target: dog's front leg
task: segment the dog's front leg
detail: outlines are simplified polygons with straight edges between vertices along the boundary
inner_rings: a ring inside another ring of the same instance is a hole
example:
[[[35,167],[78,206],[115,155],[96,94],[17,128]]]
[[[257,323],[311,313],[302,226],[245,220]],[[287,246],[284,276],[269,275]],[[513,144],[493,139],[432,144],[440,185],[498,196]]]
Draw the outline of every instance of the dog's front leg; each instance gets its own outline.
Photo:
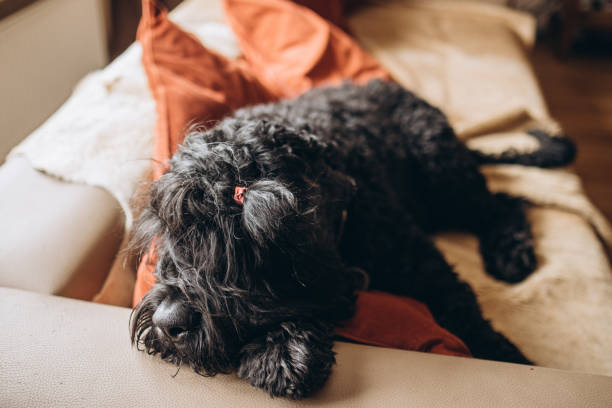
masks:
[[[322,387],[331,372],[331,368],[335,361],[333,346],[333,329],[325,324],[309,322],[283,322],[279,326],[244,346],[241,350],[240,360],[238,370],[238,376],[249,380],[252,385],[264,390],[274,397],[278,396],[296,399],[301,399],[310,395]]]

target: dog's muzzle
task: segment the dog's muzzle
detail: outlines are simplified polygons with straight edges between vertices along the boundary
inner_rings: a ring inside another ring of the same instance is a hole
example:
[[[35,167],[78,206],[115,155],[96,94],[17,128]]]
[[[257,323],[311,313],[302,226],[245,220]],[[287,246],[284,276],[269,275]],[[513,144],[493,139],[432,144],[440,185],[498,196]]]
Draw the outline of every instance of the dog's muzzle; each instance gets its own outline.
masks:
[[[167,297],[159,304],[152,317],[152,323],[158,335],[163,336],[174,343],[180,342],[192,331],[198,327],[199,318],[197,313],[193,311],[184,303],[173,297]]]

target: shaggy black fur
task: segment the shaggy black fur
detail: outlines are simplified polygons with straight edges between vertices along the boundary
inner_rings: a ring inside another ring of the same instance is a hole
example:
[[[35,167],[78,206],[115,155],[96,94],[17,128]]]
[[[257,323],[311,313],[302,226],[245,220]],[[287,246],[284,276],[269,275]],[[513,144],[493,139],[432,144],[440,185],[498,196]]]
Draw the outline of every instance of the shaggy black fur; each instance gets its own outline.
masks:
[[[490,193],[477,166],[482,163],[517,163],[543,166],[567,164],[574,157],[573,145],[539,131],[531,133],[543,144],[539,151],[528,154],[509,152],[495,158],[471,151],[456,138],[443,113],[394,83],[373,81],[363,87],[347,83],[340,87],[312,90],[297,99],[239,110],[210,131],[190,133],[171,162],[171,169],[153,185],[149,204],[139,221],[133,242],[142,252],[154,241],[158,254],[157,283],[136,308],[132,317],[132,341],[176,364],[188,364],[203,376],[234,371],[271,395],[300,399],[322,387],[334,363],[333,328],[352,315],[355,267],[370,272],[372,288],[417,298],[429,306],[438,323],[463,339],[476,357],[523,363],[529,361],[482,317],[475,296],[466,283],[461,282],[427,235],[443,229],[460,229],[477,234],[488,273],[507,282],[519,282],[535,269],[536,261],[523,199]],[[233,200],[235,186],[247,186],[243,206]]]

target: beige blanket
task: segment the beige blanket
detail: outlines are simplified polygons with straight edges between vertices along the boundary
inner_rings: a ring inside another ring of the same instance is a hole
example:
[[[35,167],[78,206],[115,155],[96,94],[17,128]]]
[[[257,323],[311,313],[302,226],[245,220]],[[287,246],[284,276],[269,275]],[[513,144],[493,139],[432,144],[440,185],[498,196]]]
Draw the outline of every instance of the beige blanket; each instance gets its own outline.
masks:
[[[475,238],[462,234],[444,234],[434,239],[449,261],[476,292],[486,317],[539,365],[612,375],[612,276],[602,242],[612,244],[612,233],[607,222],[584,195],[578,178],[569,170],[546,170],[516,166],[489,166],[484,169],[491,189],[526,197],[538,206],[530,212],[540,268],[523,283],[511,285],[496,281],[484,273]],[[474,3],[437,0],[407,0],[394,4],[384,3],[362,11],[350,18],[350,27],[364,46],[389,69],[397,80],[444,110],[458,133],[471,147],[492,152],[512,147],[528,150],[537,146],[523,131],[533,126],[556,132],[559,127],[550,118],[526,56],[534,38],[534,21],[528,16],[498,7]],[[149,167],[154,117],[153,105],[139,61],[140,49],[134,44],[119,60],[86,79],[66,105],[11,154],[25,156],[38,168],[61,178],[105,187],[118,199],[126,213],[128,229],[131,221],[129,198]],[[238,50],[230,30],[223,23],[218,2],[214,0],[189,0],[173,13],[174,20],[194,33],[207,45],[227,55],[238,55]],[[112,302],[115,287],[130,279],[119,265],[115,267],[100,298]]]

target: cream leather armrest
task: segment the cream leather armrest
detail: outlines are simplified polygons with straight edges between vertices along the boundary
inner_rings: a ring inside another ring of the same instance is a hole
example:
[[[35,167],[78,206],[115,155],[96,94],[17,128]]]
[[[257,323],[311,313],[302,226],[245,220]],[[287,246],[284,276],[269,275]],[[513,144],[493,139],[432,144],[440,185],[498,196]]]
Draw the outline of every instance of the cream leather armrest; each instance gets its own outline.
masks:
[[[129,309],[108,306],[4,288],[0,288],[0,327],[1,383],[0,406],[53,406],[72,407],[95,406],[190,407],[245,406],[252,407],[296,406],[295,402],[273,398],[231,375],[222,375],[212,378],[200,377],[187,367],[181,368],[175,378],[176,367],[134,349],[130,345],[128,330]],[[337,363],[327,384],[316,396],[296,405],[312,405],[362,407],[579,407],[612,407],[612,377],[581,374],[550,369],[379,348],[337,342]]]
[[[106,277],[123,236],[123,215],[119,206],[109,193],[100,188],[63,182],[34,170],[25,159],[17,157],[10,160],[0,167],[0,264],[0,286],[19,288],[49,294],[57,294],[84,299],[91,299],[99,290]]]

